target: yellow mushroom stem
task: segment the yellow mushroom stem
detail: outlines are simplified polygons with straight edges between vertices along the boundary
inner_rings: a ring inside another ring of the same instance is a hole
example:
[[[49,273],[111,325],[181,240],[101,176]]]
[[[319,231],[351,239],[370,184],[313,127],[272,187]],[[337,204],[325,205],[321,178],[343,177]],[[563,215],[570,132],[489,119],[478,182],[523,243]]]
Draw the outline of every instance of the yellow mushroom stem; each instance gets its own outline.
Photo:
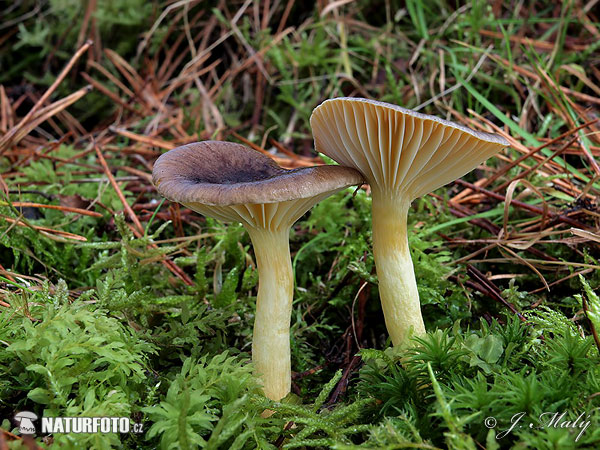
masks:
[[[252,358],[256,371],[263,383],[263,389],[266,396],[273,400],[280,400],[290,392],[291,382],[290,337],[289,333],[293,294],[293,274],[289,246],[289,228],[274,230],[267,230],[259,228],[247,227],[253,245],[258,267],[259,281],[253,337],[252,350]]]
[[[257,204],[244,204],[224,206],[210,206],[197,203],[185,203],[188,207],[201,214],[229,222],[240,221],[248,232],[252,242],[257,263],[259,279],[252,347],[252,358],[256,372],[262,382],[264,394],[269,398],[278,401],[287,395],[291,389],[291,358],[289,333],[293,298],[294,280],[289,247],[289,235],[291,226],[316,203],[341,189],[337,188],[309,197],[273,203]]]
[[[374,189],[372,193],[372,206],[373,250],[379,286],[379,292],[387,329],[390,335],[393,345],[400,345],[413,335],[421,335],[425,333],[425,329],[420,306],[419,297],[408,241],[407,228],[407,216],[411,201],[410,196],[396,192],[385,192]]]

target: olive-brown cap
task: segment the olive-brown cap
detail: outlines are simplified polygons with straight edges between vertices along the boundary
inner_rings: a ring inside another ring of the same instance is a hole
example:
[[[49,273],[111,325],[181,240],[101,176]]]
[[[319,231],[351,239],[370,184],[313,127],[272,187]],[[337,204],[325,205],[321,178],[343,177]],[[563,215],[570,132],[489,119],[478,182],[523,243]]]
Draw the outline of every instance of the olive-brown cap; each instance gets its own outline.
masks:
[[[257,219],[265,226],[272,222],[290,225],[319,200],[343,188],[364,183],[364,177],[354,169],[347,167],[328,165],[288,170],[280,167],[269,157],[242,145],[223,141],[203,141],[182,146],[161,155],[155,163],[153,170],[153,182],[160,194],[170,200],[184,204],[198,212],[225,220],[236,220],[255,227]],[[278,215],[287,215],[282,219]]]
[[[403,191],[412,199],[422,196],[462,176],[509,144],[504,138],[499,135],[472,130],[459,124],[383,102],[358,98],[337,98],[324,101],[312,113],[310,121],[314,136],[316,149],[343,165],[355,168],[362,172],[372,188],[384,191]]]

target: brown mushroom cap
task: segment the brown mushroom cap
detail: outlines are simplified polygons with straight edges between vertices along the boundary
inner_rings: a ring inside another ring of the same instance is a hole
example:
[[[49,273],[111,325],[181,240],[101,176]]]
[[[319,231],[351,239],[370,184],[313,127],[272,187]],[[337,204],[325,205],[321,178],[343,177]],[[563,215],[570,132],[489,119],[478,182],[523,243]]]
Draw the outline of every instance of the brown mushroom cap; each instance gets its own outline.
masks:
[[[206,141],[178,147],[160,156],[153,166],[153,181],[159,193],[170,200],[180,203],[199,213],[225,221],[238,221],[253,228],[278,229],[288,227],[316,203],[337,191],[349,186],[362,184],[365,178],[355,169],[339,166],[329,165],[289,170],[281,168],[269,157],[239,144],[221,141]]]
[[[305,198],[363,183],[363,178],[356,170],[346,167],[329,165],[289,170],[280,167],[269,157],[242,145],[223,141],[204,141],[179,147],[164,154],[155,162],[153,172],[153,181],[161,195],[173,201],[184,203],[200,203],[207,205],[224,206],[246,204],[273,203]]]
[[[504,138],[499,135],[472,130],[459,124],[383,102],[357,98],[336,98],[324,102],[313,111],[310,120],[317,150],[329,156],[343,165],[355,168],[362,172],[372,187],[384,191],[403,191],[412,199],[422,196],[462,176],[509,144]]]

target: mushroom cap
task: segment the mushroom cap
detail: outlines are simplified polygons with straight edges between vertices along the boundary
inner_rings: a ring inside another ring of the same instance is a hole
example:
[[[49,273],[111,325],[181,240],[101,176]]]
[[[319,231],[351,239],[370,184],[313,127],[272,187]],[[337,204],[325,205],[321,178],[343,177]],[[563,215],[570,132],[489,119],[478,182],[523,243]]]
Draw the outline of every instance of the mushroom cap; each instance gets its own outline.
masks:
[[[363,184],[364,180],[360,173],[351,168],[339,166],[329,165],[287,170],[279,166],[269,157],[242,145],[223,141],[203,141],[182,146],[161,155],[155,163],[153,170],[153,182],[161,195],[170,200],[181,203],[200,203],[205,205],[224,206],[246,204],[274,203],[313,197],[323,193],[335,191],[353,185]]]
[[[459,124],[383,102],[358,98],[337,98],[324,101],[313,111],[310,120],[314,136],[316,149],[343,165],[355,168],[362,172],[372,188],[385,192],[404,192],[412,199],[422,196],[464,175],[509,144],[501,135],[472,130]]]
[[[19,421],[23,419],[37,420],[38,416],[34,413],[29,411],[21,411],[14,416],[14,419]]]
[[[317,202],[346,187],[364,183],[364,178],[357,170],[347,167],[329,165],[289,170],[283,169],[267,156],[239,144],[220,141],[206,141],[182,146],[163,154],[154,164],[153,181],[159,193],[168,199],[180,203],[201,214],[222,220],[242,222],[246,227],[272,230],[285,229],[290,226]]]

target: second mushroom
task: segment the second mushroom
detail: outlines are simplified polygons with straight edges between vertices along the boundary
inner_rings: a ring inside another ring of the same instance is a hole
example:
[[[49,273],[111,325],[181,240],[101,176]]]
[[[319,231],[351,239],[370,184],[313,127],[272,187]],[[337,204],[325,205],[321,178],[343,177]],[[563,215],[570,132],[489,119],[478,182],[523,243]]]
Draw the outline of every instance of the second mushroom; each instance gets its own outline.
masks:
[[[289,334],[293,294],[293,276],[289,246],[289,234],[291,226],[316,203],[341,189],[363,183],[363,175],[351,168],[331,165],[289,170],[283,169],[267,156],[239,144],[219,141],[205,141],[179,147],[164,154],[156,161],[153,171],[153,181],[160,194],[201,214],[229,222],[241,222],[248,232],[254,247],[258,269],[259,279],[252,349],[252,357],[257,373],[262,379],[265,395],[274,400],[280,400],[290,392],[291,384],[290,340]]]
[[[499,135],[476,131],[452,122],[382,102],[358,98],[336,98],[324,102],[313,111],[310,121],[313,131],[316,149],[343,165],[356,168],[364,175],[372,190],[373,251],[379,285],[379,291],[386,325],[394,346],[403,343],[413,334],[423,334],[425,329],[422,317],[416,281],[408,243],[407,214],[412,201],[462,176],[509,144]]]

